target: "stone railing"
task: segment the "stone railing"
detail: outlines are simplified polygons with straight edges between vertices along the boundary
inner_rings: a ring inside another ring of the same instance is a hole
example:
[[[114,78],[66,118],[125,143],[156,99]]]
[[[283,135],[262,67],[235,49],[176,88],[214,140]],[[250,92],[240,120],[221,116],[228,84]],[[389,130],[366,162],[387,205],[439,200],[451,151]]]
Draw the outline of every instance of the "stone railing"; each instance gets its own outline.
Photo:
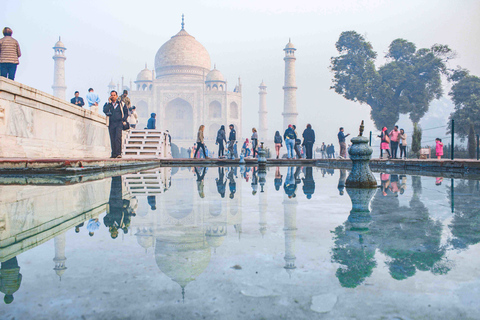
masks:
[[[86,109],[74,105],[46,93],[5,78],[0,77],[0,158],[81,158],[102,158],[110,156],[110,142],[105,117]]]

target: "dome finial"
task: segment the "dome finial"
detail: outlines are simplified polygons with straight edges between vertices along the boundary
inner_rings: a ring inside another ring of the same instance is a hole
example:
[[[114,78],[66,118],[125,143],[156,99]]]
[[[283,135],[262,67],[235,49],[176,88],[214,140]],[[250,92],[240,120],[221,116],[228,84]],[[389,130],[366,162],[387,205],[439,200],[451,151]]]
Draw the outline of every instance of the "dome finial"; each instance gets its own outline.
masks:
[[[214,69],[216,69],[216,63],[214,63]]]
[[[147,69],[147,63],[145,63],[145,69]]]
[[[182,14],[182,20],[181,27],[182,25],[182,30],[184,30],[185,23],[184,22],[184,14]]]

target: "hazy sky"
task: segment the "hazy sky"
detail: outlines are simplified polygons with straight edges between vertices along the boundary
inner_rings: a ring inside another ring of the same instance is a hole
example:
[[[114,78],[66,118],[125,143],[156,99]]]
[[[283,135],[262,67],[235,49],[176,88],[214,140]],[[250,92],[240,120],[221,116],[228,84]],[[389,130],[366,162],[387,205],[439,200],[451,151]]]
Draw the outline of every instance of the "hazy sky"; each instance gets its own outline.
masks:
[[[155,55],[160,46],[180,30],[181,14],[185,14],[185,29],[205,46],[217,68],[223,73],[232,89],[240,75],[243,85],[243,132],[258,125],[258,86],[263,79],[267,86],[269,133],[273,136],[275,130],[282,130],[284,63],[284,47],[290,37],[297,48],[296,57],[298,125],[302,129],[308,121],[317,132],[317,141],[335,142],[339,125],[356,135],[361,119],[367,120],[366,131],[373,130],[368,106],[348,101],[329,89],[333,74],[329,71],[330,57],[337,55],[334,45],[342,31],[354,30],[364,35],[382,58],[391,41],[397,38],[403,38],[413,42],[419,47],[429,47],[435,43],[447,44],[459,54],[450,66],[459,65],[480,76],[479,48],[480,0],[428,1],[417,0],[389,1],[375,0],[367,1],[245,0],[240,1],[216,0],[174,1],[79,1],[3,0],[0,21],[13,29],[15,38],[21,43],[22,55],[15,80],[50,93],[53,80],[53,46],[60,35],[67,49],[66,72],[67,98],[77,89],[84,96],[88,87],[94,87],[104,103],[107,96],[107,85],[112,78],[117,83],[124,74],[127,86],[146,64],[153,69]],[[447,101],[436,102],[423,124],[430,119],[443,125],[451,109]],[[408,118],[402,117],[399,124],[407,129],[411,126]]]

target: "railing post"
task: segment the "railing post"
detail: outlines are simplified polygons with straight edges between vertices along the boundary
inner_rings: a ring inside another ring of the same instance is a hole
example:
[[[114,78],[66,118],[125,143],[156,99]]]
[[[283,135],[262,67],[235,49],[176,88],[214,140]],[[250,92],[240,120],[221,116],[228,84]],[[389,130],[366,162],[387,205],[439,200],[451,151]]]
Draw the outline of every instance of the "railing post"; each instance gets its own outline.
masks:
[[[454,160],[454,121],[452,118],[451,123],[451,160]]]
[[[477,139],[477,146],[476,144],[477,149],[476,147],[477,160],[480,160],[480,147],[479,143],[480,139],[480,135],[478,134],[476,135]]]
[[[372,138],[372,131],[370,131],[369,140],[369,145],[371,148]]]

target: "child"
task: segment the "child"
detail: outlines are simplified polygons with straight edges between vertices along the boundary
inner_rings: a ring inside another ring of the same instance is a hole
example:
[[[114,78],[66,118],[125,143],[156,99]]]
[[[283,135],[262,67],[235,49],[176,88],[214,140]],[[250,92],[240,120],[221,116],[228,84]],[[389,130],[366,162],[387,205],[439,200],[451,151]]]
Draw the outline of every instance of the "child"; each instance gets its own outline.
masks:
[[[436,138],[436,153],[437,159],[441,159],[441,158],[443,155],[443,144],[440,138]]]

